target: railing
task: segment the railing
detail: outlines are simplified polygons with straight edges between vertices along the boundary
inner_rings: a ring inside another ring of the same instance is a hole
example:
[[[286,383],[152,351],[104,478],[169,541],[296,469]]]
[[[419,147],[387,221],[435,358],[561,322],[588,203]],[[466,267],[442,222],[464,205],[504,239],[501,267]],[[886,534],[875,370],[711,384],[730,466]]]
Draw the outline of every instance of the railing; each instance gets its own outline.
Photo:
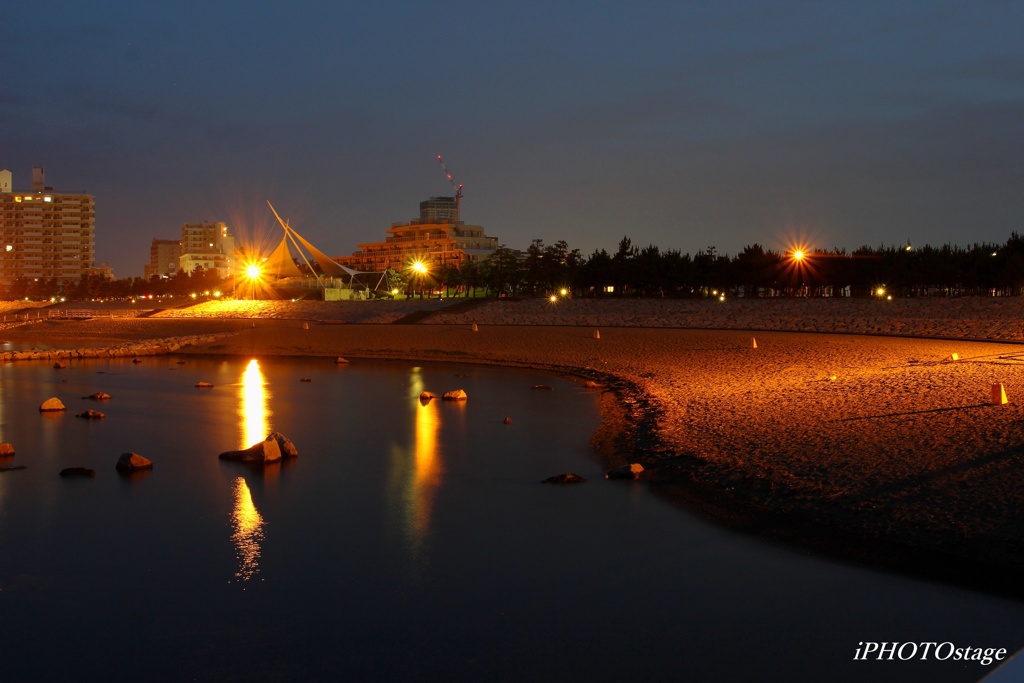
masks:
[[[46,312],[46,317],[52,319],[77,319],[100,318],[132,318],[137,316],[146,311],[141,311],[137,309],[111,309],[107,310],[91,309],[51,309]],[[19,316],[28,316],[21,319],[31,319],[31,314],[19,314]],[[36,317],[41,317],[41,312],[37,312]]]

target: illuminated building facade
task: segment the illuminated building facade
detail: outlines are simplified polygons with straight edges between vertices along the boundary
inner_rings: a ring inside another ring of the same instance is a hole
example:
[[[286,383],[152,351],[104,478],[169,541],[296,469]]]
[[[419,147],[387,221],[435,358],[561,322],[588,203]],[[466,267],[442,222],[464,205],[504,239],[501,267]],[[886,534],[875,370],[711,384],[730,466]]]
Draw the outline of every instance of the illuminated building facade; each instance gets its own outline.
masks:
[[[56,192],[45,184],[44,168],[36,167],[33,171],[32,189],[28,191],[13,191],[12,173],[7,170],[0,171],[0,285],[6,286],[21,278],[54,280],[61,283],[76,282],[93,267],[95,244],[95,210],[94,197],[83,193]]]
[[[455,197],[434,197],[420,203],[420,219],[404,223],[393,223],[387,231],[388,235],[384,241],[358,244],[359,249],[350,256],[336,259],[340,264],[356,270],[380,272],[388,268],[399,270],[415,260],[425,261],[432,267],[460,267],[468,261],[482,261],[494,253],[498,246],[498,238],[486,236],[483,226],[465,224],[458,220],[458,204]]]
[[[230,275],[235,249],[235,239],[224,222],[218,221],[207,221],[199,223],[187,223],[182,225],[179,262],[179,269],[190,275],[200,266],[206,271],[216,271],[219,277],[224,278]]]
[[[154,238],[151,243],[150,262],[144,266],[144,278],[148,280],[155,275],[172,277],[178,270],[180,266],[181,244],[179,240],[158,239]]]

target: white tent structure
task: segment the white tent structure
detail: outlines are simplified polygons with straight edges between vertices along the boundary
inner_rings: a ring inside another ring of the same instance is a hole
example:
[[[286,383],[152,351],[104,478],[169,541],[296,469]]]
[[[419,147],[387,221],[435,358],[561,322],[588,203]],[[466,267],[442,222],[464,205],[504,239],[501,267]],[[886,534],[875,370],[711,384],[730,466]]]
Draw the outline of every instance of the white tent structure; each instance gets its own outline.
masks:
[[[261,270],[269,278],[280,279],[306,277],[297,266],[289,248],[289,241],[306,264],[322,290],[327,290],[335,279],[347,284],[348,289],[362,288],[369,292],[387,288],[386,272],[359,271],[340,265],[313,245],[294,230],[287,221],[283,220],[269,201],[267,203],[285,234],[278,246],[262,264]],[[311,264],[306,251],[319,267],[320,272]]]

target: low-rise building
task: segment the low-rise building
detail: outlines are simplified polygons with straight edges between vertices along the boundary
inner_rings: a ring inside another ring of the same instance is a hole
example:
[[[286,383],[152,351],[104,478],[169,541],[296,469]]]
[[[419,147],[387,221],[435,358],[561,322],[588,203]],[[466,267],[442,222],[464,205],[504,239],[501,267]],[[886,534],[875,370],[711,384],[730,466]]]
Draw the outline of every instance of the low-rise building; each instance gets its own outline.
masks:
[[[466,225],[459,218],[457,197],[433,197],[420,203],[420,216],[418,220],[402,223],[392,223],[384,241],[357,244],[360,249],[349,256],[334,259],[340,264],[356,270],[380,272],[388,268],[399,270],[407,266],[413,261],[424,261],[432,267],[461,267],[465,262],[484,260],[494,253],[498,246],[498,238],[486,236],[484,227],[477,225]]]

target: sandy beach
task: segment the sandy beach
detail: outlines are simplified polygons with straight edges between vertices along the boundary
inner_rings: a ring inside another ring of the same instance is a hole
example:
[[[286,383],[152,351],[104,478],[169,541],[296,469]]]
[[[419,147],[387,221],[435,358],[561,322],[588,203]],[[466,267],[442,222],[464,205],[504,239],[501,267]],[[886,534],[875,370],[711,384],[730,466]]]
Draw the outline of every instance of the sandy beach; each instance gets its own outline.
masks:
[[[747,301],[733,308],[726,329],[697,329],[700,315],[717,315],[707,302],[575,302],[554,312],[543,302],[495,302],[460,312],[437,303],[418,324],[353,324],[351,310],[385,323],[404,319],[406,309],[386,316],[388,302],[353,302],[350,306],[256,302],[233,313],[206,305],[131,319],[41,320],[5,327],[2,337],[13,344],[28,340],[61,350],[198,336],[177,353],[342,356],[351,360],[386,359],[530,366],[605,385],[595,390],[604,421],[593,442],[608,465],[640,461],[651,487],[691,510],[736,528],[841,557],[1018,596],[1015,574],[1024,567],[1024,462],[1024,426],[1020,409],[1024,388],[1024,346],[1019,345],[1024,308],[1019,300],[974,299],[897,302]],[[1010,403],[992,405],[991,385],[1002,384]],[[867,324],[877,336],[854,333]]]

